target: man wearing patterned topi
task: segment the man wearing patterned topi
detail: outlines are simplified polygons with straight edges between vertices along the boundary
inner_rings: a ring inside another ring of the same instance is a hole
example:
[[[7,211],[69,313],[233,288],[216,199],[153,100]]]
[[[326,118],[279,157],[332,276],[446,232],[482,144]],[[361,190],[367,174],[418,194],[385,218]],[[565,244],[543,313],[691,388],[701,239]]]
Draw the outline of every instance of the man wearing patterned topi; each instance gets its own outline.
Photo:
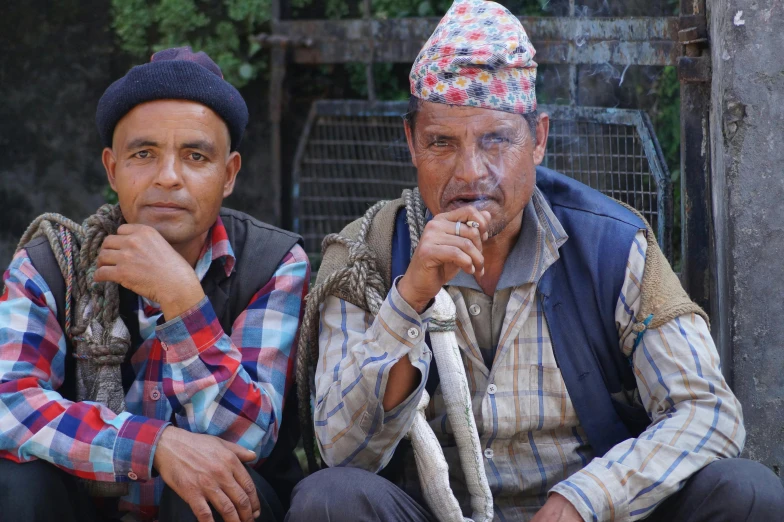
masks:
[[[298,374],[300,396],[308,392],[310,367],[315,373],[313,398],[315,438],[327,468],[312,475],[295,487],[289,520],[447,520],[617,521],[647,518],[663,521],[756,521],[781,519],[784,491],[778,478],[763,465],[738,458],[745,439],[741,407],[723,378],[705,314],[685,294],[640,214],[561,174],[540,167],[548,135],[548,116],[536,113],[534,50],[519,21],[498,3],[475,0],[457,0],[445,16],[411,67],[411,102],[405,125],[411,157],[418,172],[418,190],[404,192],[402,199],[372,207],[364,217],[324,242],[327,248],[302,324]]]

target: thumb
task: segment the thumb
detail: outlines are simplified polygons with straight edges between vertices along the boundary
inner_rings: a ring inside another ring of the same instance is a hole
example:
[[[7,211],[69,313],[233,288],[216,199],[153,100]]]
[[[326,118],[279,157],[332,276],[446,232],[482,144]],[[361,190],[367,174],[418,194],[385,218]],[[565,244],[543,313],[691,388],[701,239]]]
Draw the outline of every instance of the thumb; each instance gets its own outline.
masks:
[[[256,459],[257,457],[256,453],[253,451],[234,443],[219,439],[224,446],[231,451],[238,457],[240,461],[245,462],[250,462]]]

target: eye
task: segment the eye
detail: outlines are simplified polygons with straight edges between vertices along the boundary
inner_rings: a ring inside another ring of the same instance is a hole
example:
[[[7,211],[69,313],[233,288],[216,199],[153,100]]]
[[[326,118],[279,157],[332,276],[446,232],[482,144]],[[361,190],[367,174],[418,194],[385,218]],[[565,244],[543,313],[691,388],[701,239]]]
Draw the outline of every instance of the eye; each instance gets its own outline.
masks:
[[[508,143],[511,141],[507,138],[503,136],[495,135],[497,136],[488,136],[483,140],[486,145],[496,145]]]
[[[134,154],[133,157],[140,159],[146,159],[150,158],[151,154],[148,150],[143,150]]]
[[[194,152],[190,154],[191,159],[195,161],[201,161],[205,159],[206,159],[203,155],[197,152]]]
[[[441,140],[436,140],[431,143],[431,146],[438,148],[443,148],[448,146],[448,142],[445,140],[443,140],[439,139]]]

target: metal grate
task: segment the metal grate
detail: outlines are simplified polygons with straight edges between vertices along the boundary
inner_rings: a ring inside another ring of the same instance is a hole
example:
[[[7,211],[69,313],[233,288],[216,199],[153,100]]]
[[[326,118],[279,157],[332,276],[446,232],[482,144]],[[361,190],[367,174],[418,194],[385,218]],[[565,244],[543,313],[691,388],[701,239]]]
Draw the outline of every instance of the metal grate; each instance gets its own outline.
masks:
[[[417,173],[411,164],[401,117],[407,109],[407,102],[374,102],[342,100],[315,102],[299,144],[294,167],[294,229],[303,236],[307,253],[317,258],[324,235],[341,230],[345,225],[359,217],[376,201],[398,198],[403,188],[415,186]],[[670,259],[672,217],[671,194],[669,175],[649,120],[642,111],[583,107],[543,106],[539,110],[551,115],[550,133],[544,165],[580,181],[634,207],[643,214],[655,230],[665,254]]]

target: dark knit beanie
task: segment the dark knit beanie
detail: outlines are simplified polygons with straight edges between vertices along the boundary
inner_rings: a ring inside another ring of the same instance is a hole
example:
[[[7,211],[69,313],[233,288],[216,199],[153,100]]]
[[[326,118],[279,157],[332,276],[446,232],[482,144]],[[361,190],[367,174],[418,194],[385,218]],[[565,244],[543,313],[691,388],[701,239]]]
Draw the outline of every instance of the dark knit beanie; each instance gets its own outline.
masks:
[[[99,101],[96,114],[96,121],[102,142],[107,148],[112,146],[113,132],[118,122],[137,105],[154,100],[173,99],[194,101],[210,108],[224,120],[230,133],[232,152],[238,148],[248,121],[248,111],[245,101],[235,87],[223,79],[222,71],[205,52],[193,53],[190,47],[169,48],[155,53],[149,63],[134,67],[124,76],[109,86]]]

